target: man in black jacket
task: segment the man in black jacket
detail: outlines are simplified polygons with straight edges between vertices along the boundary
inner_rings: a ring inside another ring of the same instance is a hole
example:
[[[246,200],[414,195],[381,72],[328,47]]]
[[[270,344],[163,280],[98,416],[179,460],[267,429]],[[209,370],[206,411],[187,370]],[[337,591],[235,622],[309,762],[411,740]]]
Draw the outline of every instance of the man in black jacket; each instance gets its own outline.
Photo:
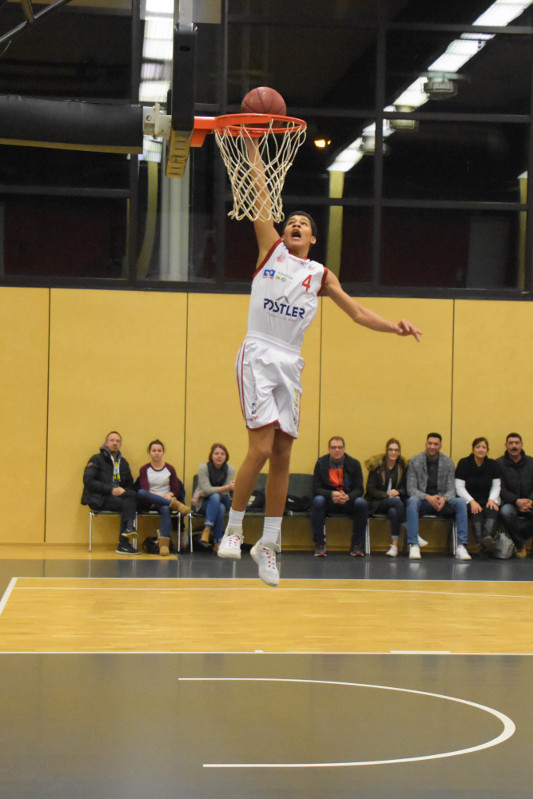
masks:
[[[368,514],[368,505],[363,496],[364,490],[362,470],[359,461],[346,454],[344,438],[336,436],[329,440],[329,453],[319,458],[315,467],[313,481],[313,491],[314,495],[311,512],[311,524],[316,557],[326,557],[326,552],[324,528],[326,516],[337,514],[347,514],[352,516],[353,521],[350,554],[355,557],[364,557],[364,543]]]
[[[506,439],[506,451],[504,455],[496,460],[501,474],[501,502],[500,517],[506,530],[516,545],[518,557],[526,557],[525,541],[533,535],[533,458],[526,455],[521,436],[517,433],[509,433]]]
[[[120,554],[138,554],[138,550],[130,544],[129,538],[136,535],[135,524],[137,500],[137,493],[134,489],[134,483],[129,465],[121,453],[122,438],[116,431],[112,431],[107,436],[99,454],[92,455],[85,469],[83,477],[84,488],[81,503],[85,505],[89,505],[93,511],[105,510],[120,513],[121,519],[119,541],[116,552]]]

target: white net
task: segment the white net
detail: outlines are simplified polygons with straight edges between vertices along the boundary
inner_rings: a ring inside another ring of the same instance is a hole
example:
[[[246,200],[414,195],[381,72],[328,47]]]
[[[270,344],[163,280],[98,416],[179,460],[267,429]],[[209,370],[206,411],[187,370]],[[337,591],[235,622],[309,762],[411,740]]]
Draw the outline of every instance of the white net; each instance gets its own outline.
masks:
[[[250,125],[248,114],[246,124],[235,124],[235,115],[230,123],[221,125],[213,131],[229,176],[234,200],[233,208],[228,215],[237,220],[244,219],[281,222],[284,218],[281,195],[287,173],[306,135],[306,124],[300,120],[272,118],[264,124]]]

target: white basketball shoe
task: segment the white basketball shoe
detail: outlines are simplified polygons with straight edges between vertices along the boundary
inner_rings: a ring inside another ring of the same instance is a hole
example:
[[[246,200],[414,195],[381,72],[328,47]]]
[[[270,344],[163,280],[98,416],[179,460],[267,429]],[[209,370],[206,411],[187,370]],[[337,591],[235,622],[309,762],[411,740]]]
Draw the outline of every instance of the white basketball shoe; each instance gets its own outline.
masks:
[[[272,547],[276,545],[266,546],[262,545],[261,540],[255,544],[250,553],[258,567],[258,573],[261,580],[270,586],[275,587],[279,584],[279,574],[276,557],[276,552],[280,549],[274,550]]]
[[[241,559],[241,545],[244,539],[242,531],[242,527],[232,526],[228,525],[218,548],[217,555],[219,558],[234,559]]]

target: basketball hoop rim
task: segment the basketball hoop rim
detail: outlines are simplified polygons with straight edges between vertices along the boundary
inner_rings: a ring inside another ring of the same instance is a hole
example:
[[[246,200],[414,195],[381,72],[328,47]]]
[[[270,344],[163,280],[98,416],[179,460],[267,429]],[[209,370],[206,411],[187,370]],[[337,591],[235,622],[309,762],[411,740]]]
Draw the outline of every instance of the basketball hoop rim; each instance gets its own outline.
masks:
[[[191,146],[202,146],[206,135],[216,132],[222,135],[228,135],[237,136],[245,132],[253,138],[258,138],[266,132],[265,126],[274,121],[267,133],[282,134],[288,130],[297,131],[306,131],[307,123],[303,120],[293,117],[280,115],[262,114],[236,113],[214,117],[195,117]]]
[[[283,115],[243,113],[237,113],[219,116],[213,119],[213,130],[221,133],[225,132],[235,136],[244,131],[253,136],[258,136],[265,133],[264,125],[268,125],[272,122],[274,123],[270,128],[269,133],[275,134],[284,133],[287,129],[290,122],[292,129],[306,130],[307,124],[305,121],[297,118]]]

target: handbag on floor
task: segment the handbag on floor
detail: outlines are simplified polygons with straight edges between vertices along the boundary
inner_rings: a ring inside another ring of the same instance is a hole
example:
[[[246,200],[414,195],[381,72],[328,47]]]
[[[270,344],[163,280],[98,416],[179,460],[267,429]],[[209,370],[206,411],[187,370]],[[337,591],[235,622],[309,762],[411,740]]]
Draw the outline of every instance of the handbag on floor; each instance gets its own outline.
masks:
[[[516,552],[516,546],[508,535],[502,531],[498,531],[493,538],[494,545],[490,550],[490,555],[495,558],[502,559],[508,559],[514,556]]]

